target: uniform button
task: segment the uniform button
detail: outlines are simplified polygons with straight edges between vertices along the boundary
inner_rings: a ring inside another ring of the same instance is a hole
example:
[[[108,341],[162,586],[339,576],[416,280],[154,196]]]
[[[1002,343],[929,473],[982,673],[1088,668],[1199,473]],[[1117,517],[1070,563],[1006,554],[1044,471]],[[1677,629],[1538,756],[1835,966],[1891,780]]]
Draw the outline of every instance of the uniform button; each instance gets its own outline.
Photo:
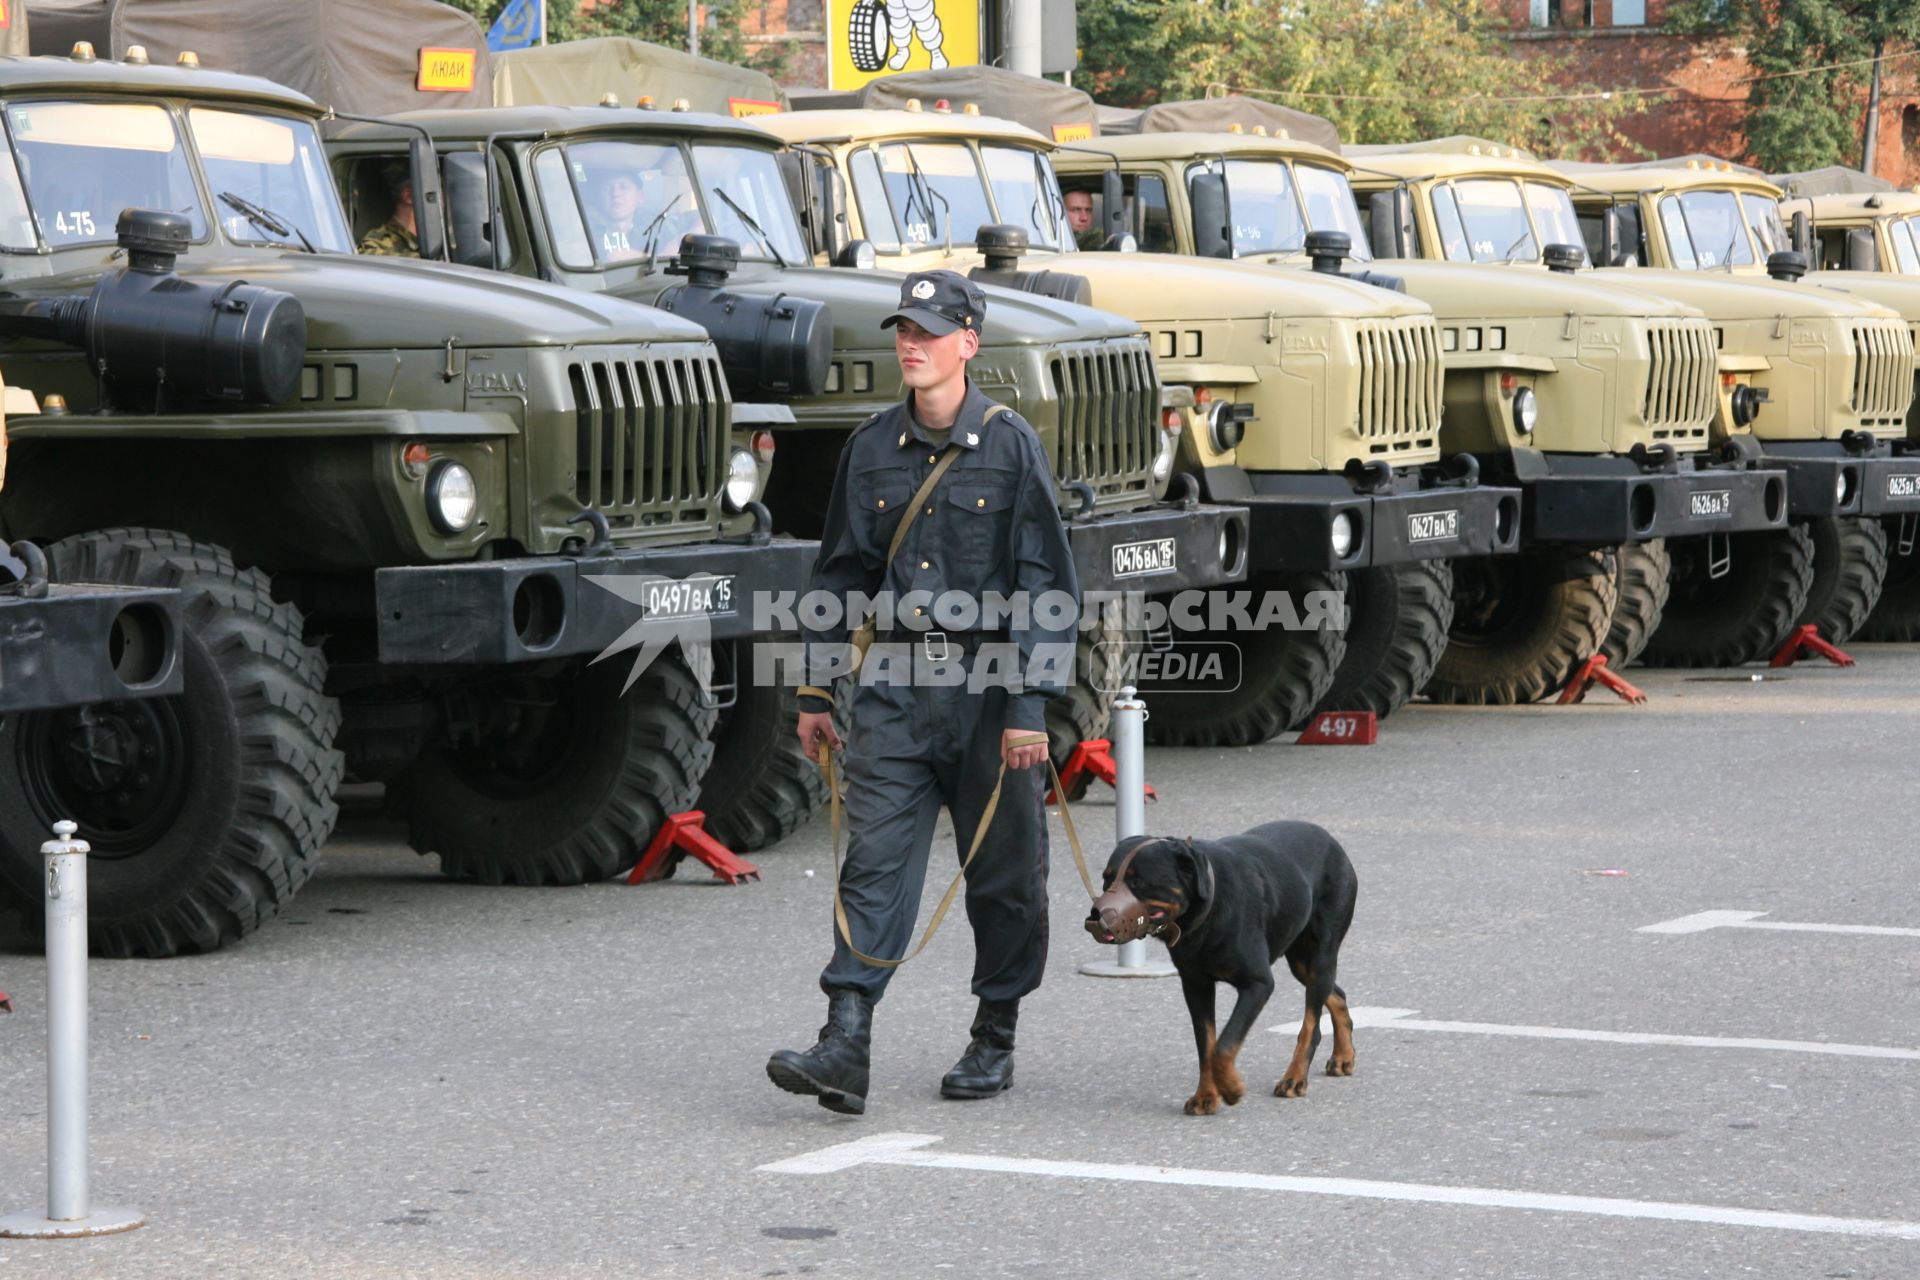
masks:
[[[930,568],[930,562],[923,560],[920,565],[921,569],[925,570]]]
[[[916,607],[914,611],[916,616],[922,616],[924,613],[924,609],[920,607]]]
[[[884,499],[880,499],[876,502],[878,508],[884,509],[886,505],[886,501]]]
[[[937,457],[929,455],[928,459],[928,463],[932,464],[937,462]]]
[[[976,502],[977,507],[985,507],[985,498],[978,498]]]
[[[925,514],[931,516],[934,510],[932,506],[928,506],[925,510]]]

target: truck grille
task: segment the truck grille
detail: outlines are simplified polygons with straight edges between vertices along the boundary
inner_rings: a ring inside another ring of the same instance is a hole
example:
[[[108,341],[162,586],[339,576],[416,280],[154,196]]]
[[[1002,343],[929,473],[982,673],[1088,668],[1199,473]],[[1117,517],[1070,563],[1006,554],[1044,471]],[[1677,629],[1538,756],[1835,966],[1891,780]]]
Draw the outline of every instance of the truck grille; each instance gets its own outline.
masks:
[[[1374,453],[1431,446],[1437,441],[1441,415],[1443,375],[1435,323],[1430,315],[1396,320],[1358,322],[1357,339],[1361,370],[1356,422],[1358,433]]]
[[[1717,408],[1717,363],[1711,323],[1705,320],[1649,321],[1650,366],[1642,404],[1643,418],[1655,439],[1704,439]]]
[[[617,527],[704,517],[718,500],[724,480],[732,408],[719,363],[710,353],[690,357],[590,360],[568,364],[576,418],[574,497],[582,506],[606,512]]]
[[[1867,321],[1850,325],[1849,335],[1852,358],[1852,383],[1850,403],[1865,428],[1903,429],[1913,390],[1913,340],[1905,325],[1896,321],[1879,322]]]
[[[1059,484],[1081,481],[1092,485],[1097,495],[1151,491],[1151,469],[1157,444],[1161,389],[1145,338],[1112,341],[1084,348],[1067,347],[1049,358],[1048,367],[1059,408],[1059,428],[1055,472]]]

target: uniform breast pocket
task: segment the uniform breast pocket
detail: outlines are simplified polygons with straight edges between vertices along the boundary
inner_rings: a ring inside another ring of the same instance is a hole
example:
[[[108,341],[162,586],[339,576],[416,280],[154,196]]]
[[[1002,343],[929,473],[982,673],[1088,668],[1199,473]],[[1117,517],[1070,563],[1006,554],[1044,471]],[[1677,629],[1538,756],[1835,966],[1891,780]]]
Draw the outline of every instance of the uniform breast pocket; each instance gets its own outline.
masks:
[[[913,491],[910,473],[903,469],[878,469],[857,475],[852,485],[853,509],[851,515],[860,543],[872,565],[879,565],[908,507]]]
[[[947,497],[956,544],[961,552],[983,578],[1008,555],[1011,549],[1010,524],[1015,491],[1014,477],[1011,473],[975,468],[947,485]]]

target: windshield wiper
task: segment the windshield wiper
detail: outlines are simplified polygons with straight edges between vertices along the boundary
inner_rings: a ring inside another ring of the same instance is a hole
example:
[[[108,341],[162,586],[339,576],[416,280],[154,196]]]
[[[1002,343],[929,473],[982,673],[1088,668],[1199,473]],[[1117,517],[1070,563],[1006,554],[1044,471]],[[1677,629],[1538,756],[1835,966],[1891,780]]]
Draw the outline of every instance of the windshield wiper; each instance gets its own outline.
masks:
[[[218,198],[242,214],[255,226],[282,238],[282,247],[295,247],[285,241],[288,236],[297,239],[301,248],[310,253],[317,252],[308,237],[290,220],[248,200],[231,191],[218,192]]]
[[[771,238],[761,225],[737,202],[733,198],[718,187],[713,187],[712,192],[728,205],[749,229],[758,237],[760,245],[775,261],[783,269],[789,265],[773,244]]]
[[[676,194],[673,198],[648,225],[642,233],[645,242],[643,252],[643,256],[647,262],[650,275],[655,259],[655,251],[659,234],[664,220],[684,197],[685,191]]]
[[[1516,261],[1515,252],[1522,244],[1533,240],[1533,234],[1530,229],[1523,232],[1513,243],[1508,246],[1502,256],[1502,261],[1509,263]]]

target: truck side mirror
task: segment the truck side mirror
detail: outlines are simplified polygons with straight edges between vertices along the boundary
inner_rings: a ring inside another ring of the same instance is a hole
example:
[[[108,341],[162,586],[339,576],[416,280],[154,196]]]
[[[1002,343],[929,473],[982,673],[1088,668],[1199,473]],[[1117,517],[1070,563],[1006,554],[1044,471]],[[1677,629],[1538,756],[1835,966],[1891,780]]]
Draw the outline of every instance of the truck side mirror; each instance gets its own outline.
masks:
[[[1603,231],[1604,249],[1604,264],[1608,266],[1634,266],[1642,260],[1641,228],[1639,210],[1633,205],[1615,204],[1605,210]]]
[[[1852,271],[1873,272],[1877,270],[1877,253],[1872,230],[1863,228],[1849,231],[1846,238],[1845,251],[1845,269]]]
[[[1102,244],[1113,244],[1129,236],[1130,230],[1125,204],[1125,196],[1122,176],[1117,170],[1107,170],[1102,177],[1102,206],[1105,225]]]
[[[437,154],[429,139],[415,135],[410,142],[410,176],[414,202],[417,241],[421,259],[434,261],[447,261],[447,206],[441,183]]]
[[[446,202],[451,231],[451,260],[467,266],[491,268],[496,266],[490,233],[491,227],[488,205],[488,177],[485,159],[479,152],[454,152],[445,157]]]
[[[1804,255],[1811,262],[1815,260],[1812,231],[1809,215],[1805,210],[1793,212],[1790,222],[1790,237],[1793,248]]]
[[[1415,256],[1414,246],[1415,234],[1411,192],[1404,186],[1397,186],[1392,189],[1373,193],[1369,198],[1369,235],[1374,257],[1385,259],[1401,259]]]
[[[1233,252],[1229,196],[1224,173],[1201,172],[1193,175],[1189,181],[1196,257],[1232,258]]]

